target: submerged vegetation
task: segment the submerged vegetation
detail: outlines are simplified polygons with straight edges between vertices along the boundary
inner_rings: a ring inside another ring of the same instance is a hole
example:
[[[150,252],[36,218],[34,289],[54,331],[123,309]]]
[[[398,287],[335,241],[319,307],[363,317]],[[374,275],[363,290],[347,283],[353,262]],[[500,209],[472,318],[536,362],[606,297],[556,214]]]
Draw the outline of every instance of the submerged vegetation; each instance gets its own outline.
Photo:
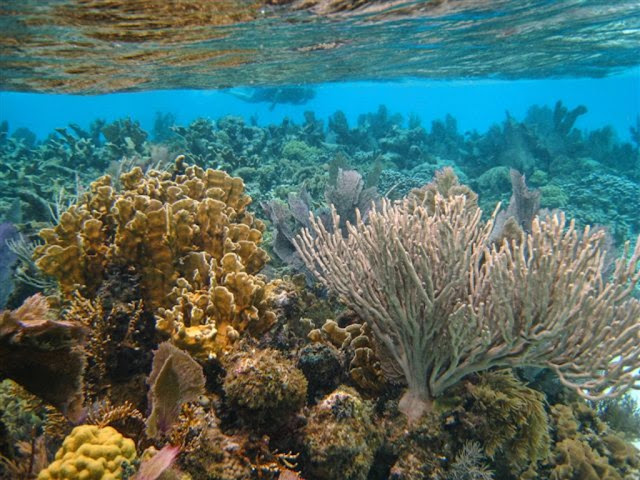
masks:
[[[170,114],[159,115],[151,135],[134,120],[95,121],[87,131],[73,124],[40,141],[27,130],[0,129],[0,229],[0,391],[0,477],[10,479],[102,479],[285,480],[636,479],[640,474],[640,453],[628,442],[640,436],[637,404],[623,393],[639,385],[640,251],[640,221],[633,200],[640,198],[640,155],[637,125],[631,128],[631,143],[617,140],[612,130],[580,131],[573,126],[585,107],[567,108],[560,101],[553,107],[533,106],[522,121],[509,116],[486,132],[459,132],[452,116],[424,128],[418,118],[392,114],[383,106],[352,124],[338,111],[325,123],[307,111],[304,122],[262,126],[233,116],[178,125]]]

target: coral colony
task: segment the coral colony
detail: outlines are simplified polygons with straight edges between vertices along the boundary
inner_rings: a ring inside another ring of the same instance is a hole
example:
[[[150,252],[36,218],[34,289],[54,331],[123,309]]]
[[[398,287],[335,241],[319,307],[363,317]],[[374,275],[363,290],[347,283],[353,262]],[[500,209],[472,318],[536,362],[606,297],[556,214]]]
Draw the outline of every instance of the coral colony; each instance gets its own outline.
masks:
[[[559,102],[554,107],[533,106],[522,121],[510,116],[485,132],[459,133],[452,116],[424,128],[415,115],[406,122],[383,107],[350,125],[342,111],[331,116],[326,125],[307,111],[304,122],[262,126],[233,117],[177,125],[171,114],[158,115],[152,135],[131,119],[58,129],[41,143],[27,130],[0,129],[0,154],[6,167],[0,174],[0,399],[0,478],[52,480],[251,480],[458,480],[467,479],[630,480],[640,478],[640,453],[631,445],[640,435],[640,410],[628,391],[640,387],[640,217],[633,199],[640,199],[639,126],[631,127],[631,143],[617,141],[609,128],[584,133],[573,126],[585,107],[568,108]]]

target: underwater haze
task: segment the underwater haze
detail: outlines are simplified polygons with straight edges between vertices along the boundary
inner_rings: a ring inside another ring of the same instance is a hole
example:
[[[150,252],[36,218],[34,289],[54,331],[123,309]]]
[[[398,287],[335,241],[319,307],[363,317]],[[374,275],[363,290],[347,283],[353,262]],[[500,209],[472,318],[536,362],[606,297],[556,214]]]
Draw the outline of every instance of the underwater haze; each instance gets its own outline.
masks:
[[[57,0],[45,2],[6,0],[0,10],[0,480],[525,480],[639,480],[640,470],[640,7],[636,1],[336,0]]]

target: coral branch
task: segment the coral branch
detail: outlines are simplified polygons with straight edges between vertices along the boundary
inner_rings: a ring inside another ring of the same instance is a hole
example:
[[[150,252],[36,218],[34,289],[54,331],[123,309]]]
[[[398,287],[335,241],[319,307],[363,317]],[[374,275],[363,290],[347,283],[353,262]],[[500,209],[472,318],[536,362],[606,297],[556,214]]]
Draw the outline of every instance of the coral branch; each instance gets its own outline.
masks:
[[[522,233],[518,239],[495,244],[490,241],[495,216],[482,223],[481,212],[470,197],[438,194],[419,205],[413,198],[394,205],[387,201],[370,212],[367,225],[360,219],[349,227],[346,239],[339,231],[332,233],[313,217],[310,226],[296,239],[296,247],[309,269],[370,324],[376,338],[390,352],[404,374],[410,390],[400,403],[407,413],[419,417],[431,401],[468,374],[493,367],[530,365],[553,368],[563,383],[589,399],[615,396],[640,385],[640,302],[631,295],[640,278],[640,245],[627,262],[619,260],[613,280],[607,283],[603,271],[603,232],[577,232],[572,222],[567,226],[563,215],[533,220],[530,233]],[[334,210],[333,222],[340,221]]]

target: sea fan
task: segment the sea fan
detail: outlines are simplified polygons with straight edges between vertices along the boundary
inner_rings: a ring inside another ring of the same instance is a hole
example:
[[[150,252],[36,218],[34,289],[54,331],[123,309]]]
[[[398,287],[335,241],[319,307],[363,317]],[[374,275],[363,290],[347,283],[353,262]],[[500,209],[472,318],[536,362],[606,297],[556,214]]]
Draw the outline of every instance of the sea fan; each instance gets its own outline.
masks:
[[[205,381],[201,366],[186,353],[168,342],[160,344],[154,355],[152,370],[148,380],[149,388],[149,402],[152,407],[152,411],[147,421],[147,434],[153,438],[161,434],[167,434],[171,429],[174,423],[178,418],[181,408],[184,403],[196,400],[204,391]]]
[[[167,445],[150,458],[142,461],[139,470],[133,478],[133,480],[155,480],[172,465],[177,457],[180,451],[178,447]]]

